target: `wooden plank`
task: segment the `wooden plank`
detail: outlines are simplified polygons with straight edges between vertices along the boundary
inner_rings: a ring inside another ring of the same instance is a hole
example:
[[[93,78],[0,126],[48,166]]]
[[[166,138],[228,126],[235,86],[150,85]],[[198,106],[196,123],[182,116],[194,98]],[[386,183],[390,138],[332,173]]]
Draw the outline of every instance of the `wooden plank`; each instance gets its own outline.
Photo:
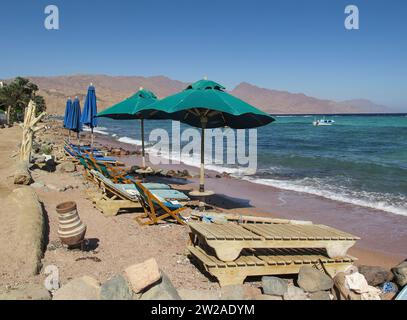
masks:
[[[197,258],[208,267],[215,267],[218,265],[210,259],[209,258],[207,255],[202,253],[197,247],[189,246],[188,245],[188,250]]]
[[[213,223],[211,224],[210,225],[210,229],[214,231],[213,232],[220,235],[226,239],[227,240],[233,240],[235,239],[235,235],[229,232],[229,231],[225,225],[217,224]]]
[[[262,237],[266,239],[267,240],[281,240],[282,238],[278,236],[273,235],[266,231],[262,227],[266,226],[264,225],[260,225],[256,224],[251,225],[245,224],[244,227],[245,228]],[[267,226],[269,225],[265,225]]]
[[[190,223],[193,224],[193,228],[200,233],[209,240],[215,240],[217,239],[217,235],[215,234],[206,226],[208,224],[202,223]]]

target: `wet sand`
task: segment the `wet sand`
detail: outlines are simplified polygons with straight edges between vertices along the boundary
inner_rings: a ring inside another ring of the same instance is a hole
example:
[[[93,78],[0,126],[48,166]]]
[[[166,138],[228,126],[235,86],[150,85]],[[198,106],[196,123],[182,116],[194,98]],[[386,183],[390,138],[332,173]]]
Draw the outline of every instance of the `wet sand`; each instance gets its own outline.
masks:
[[[204,199],[209,204],[215,205],[228,212],[243,214],[252,214],[282,218],[305,220],[310,220],[314,223],[325,224],[351,233],[361,238],[355,247],[350,250],[350,254],[358,258],[358,264],[380,265],[386,267],[390,267],[407,258],[407,217],[369,208],[327,199],[319,196],[293,191],[284,190],[239,179],[228,177],[216,178],[217,172],[206,170],[206,189],[215,191],[215,195]],[[199,169],[185,164],[159,164],[160,168],[179,170],[187,169],[194,177],[185,181],[185,189],[190,190],[198,186],[198,180]],[[115,146],[132,151],[140,149],[136,146],[119,142],[107,136],[98,135],[97,142],[103,145]],[[120,159],[129,166],[141,164],[141,156],[125,156]]]

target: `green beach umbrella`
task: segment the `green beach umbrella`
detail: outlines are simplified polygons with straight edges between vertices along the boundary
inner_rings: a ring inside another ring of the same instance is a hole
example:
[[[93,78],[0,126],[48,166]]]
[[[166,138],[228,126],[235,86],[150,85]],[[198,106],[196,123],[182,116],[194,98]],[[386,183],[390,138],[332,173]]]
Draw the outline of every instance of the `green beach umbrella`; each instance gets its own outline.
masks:
[[[139,119],[141,120],[142,152],[142,166],[145,167],[144,132],[144,119],[155,119],[152,114],[149,118],[149,114],[140,112],[144,108],[157,100],[157,98],[153,92],[144,89],[140,86],[140,90],[133,95],[126,99],[98,113],[97,117],[106,117],[118,120]]]
[[[196,195],[204,195],[211,192],[205,193],[204,182],[204,129],[211,128],[228,127],[238,129],[245,129],[258,127],[266,125],[274,121],[270,115],[226,92],[224,87],[216,82],[204,79],[196,82],[190,85],[183,91],[143,107],[140,113],[163,119],[168,118],[180,121],[195,127],[201,128],[201,154],[200,181],[199,192],[195,192]]]

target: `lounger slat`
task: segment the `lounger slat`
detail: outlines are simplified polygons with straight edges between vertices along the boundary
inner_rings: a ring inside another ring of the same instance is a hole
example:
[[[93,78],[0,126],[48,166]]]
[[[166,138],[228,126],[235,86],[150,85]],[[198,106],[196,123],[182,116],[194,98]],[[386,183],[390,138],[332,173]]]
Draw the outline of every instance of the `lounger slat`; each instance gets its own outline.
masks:
[[[265,225],[255,224],[247,224],[243,225],[244,228],[254,233],[259,236],[263,237],[267,240],[277,240],[281,239],[281,237],[272,235],[264,231],[264,230],[262,227]]]
[[[232,240],[235,239],[235,235],[234,235],[230,232],[229,231],[226,226],[222,225],[215,224],[211,224],[211,228],[213,229],[215,234],[219,235],[228,240]]]
[[[195,230],[206,238],[210,240],[215,240],[217,239],[216,235],[211,232],[211,230],[207,229],[205,223],[198,223],[190,222],[189,224],[191,228]]]

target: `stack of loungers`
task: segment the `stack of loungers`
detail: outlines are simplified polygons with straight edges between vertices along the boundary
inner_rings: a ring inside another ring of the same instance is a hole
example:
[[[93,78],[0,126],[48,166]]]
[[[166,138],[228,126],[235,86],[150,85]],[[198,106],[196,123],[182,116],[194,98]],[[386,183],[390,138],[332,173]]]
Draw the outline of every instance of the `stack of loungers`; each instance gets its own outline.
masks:
[[[286,274],[297,274],[302,265],[315,265],[321,267],[333,277],[337,272],[343,271],[354,262],[355,258],[347,255],[347,251],[359,238],[352,235],[324,225],[308,224],[276,223],[218,223],[189,222],[192,243],[188,248],[193,257],[197,259],[207,272],[218,279],[221,286],[236,284],[242,284],[247,276],[256,276]]]

